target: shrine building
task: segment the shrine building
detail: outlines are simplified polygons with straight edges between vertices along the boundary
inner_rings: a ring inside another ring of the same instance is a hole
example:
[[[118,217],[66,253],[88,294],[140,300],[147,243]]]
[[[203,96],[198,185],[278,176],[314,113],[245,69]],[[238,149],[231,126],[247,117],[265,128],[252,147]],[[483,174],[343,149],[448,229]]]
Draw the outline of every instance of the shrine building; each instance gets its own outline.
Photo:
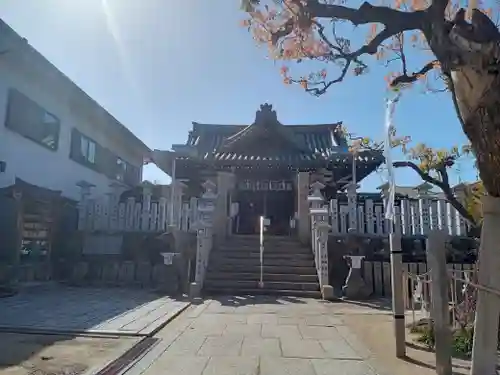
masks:
[[[185,199],[199,191],[202,183],[210,178],[217,185],[217,206],[224,208],[218,210],[214,219],[215,234],[258,234],[258,217],[263,216],[269,219],[268,232],[274,235],[290,235],[292,226],[307,238],[309,231],[308,203],[307,198],[311,183],[318,181],[326,185],[322,192],[327,200],[334,197],[351,183],[354,168],[357,184],[373,171],[384,161],[381,153],[369,150],[359,152],[353,164],[353,155],[349,152],[347,140],[341,131],[341,123],[301,125],[284,125],[278,120],[276,112],[270,104],[262,104],[255,115],[255,120],[249,125],[231,125],[205,124],[194,122],[185,145],[178,145],[171,151],[154,151],[152,158],[157,165],[177,182],[182,182]]]

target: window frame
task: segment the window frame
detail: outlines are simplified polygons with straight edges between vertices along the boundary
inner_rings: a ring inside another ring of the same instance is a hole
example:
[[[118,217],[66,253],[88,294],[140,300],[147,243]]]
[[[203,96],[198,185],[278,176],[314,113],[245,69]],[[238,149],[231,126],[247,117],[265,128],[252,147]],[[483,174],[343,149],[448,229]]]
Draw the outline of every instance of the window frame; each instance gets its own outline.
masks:
[[[8,89],[6,109],[4,124],[5,128],[45,148],[56,153],[59,149],[61,130],[61,121],[59,117],[49,111],[18,89],[12,87]],[[12,120],[12,114],[14,111],[12,100],[13,95],[17,95],[24,100],[26,104],[32,106],[42,114],[39,125],[46,124],[48,123],[42,120],[48,115],[54,120],[55,127],[54,142],[54,146],[52,147],[41,139],[39,139],[32,134],[30,134],[21,126]]]
[[[80,133],[80,153],[84,163],[88,163],[92,165],[97,165],[96,162],[96,153],[97,143],[92,139]],[[84,143],[86,144],[85,151],[84,150]]]
[[[78,128],[73,128],[71,134],[69,158],[75,162],[96,172],[104,175],[111,180],[120,182],[132,187],[140,183],[140,167],[137,167],[130,163],[122,157],[118,156],[110,150],[102,146],[92,138],[84,134]],[[93,162],[89,160],[83,151],[83,142],[86,141],[87,145],[86,149],[88,154],[90,145],[94,144],[93,158]]]

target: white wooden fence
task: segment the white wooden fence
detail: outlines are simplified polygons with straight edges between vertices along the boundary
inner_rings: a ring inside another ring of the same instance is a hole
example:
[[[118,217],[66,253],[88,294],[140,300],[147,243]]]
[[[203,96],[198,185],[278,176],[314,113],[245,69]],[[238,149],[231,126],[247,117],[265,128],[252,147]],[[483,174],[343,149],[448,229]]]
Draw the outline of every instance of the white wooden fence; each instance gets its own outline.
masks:
[[[467,234],[467,223],[447,201],[440,199],[421,198],[423,199],[403,199],[396,203],[393,232],[404,235],[427,235],[431,229],[443,229],[450,235],[460,236]],[[386,235],[390,233],[392,223],[385,219],[385,210],[383,202],[367,199],[362,202],[351,200],[347,202],[341,202],[337,199],[331,199],[330,204],[330,222],[333,234],[347,234],[350,228],[355,228],[358,233],[364,233],[374,235]]]
[[[198,198],[191,198],[189,203],[185,202],[179,205],[179,209],[175,209],[173,223],[169,223],[170,213],[172,206],[167,200],[167,198],[160,198],[158,202],[151,202],[151,197],[146,195],[141,202],[132,197],[128,198],[126,202],[118,202],[113,199],[112,196],[99,198],[89,198],[82,201],[79,206],[79,214],[78,229],[88,231],[127,231],[160,232],[166,231],[168,225],[172,225],[183,231],[189,231],[194,229],[198,214],[197,212]]]

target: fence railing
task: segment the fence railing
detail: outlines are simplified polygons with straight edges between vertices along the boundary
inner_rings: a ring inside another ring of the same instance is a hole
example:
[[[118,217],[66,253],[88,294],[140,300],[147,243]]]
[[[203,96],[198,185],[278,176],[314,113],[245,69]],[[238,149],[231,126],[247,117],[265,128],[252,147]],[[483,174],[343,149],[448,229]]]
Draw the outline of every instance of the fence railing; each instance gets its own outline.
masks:
[[[412,310],[412,300],[414,297],[418,301],[425,297],[425,293],[429,294],[427,289],[423,288],[426,283],[428,275],[428,265],[424,262],[410,262],[408,263],[403,263],[403,270],[404,274],[403,278],[405,305],[408,310]],[[372,291],[374,296],[381,297],[387,297],[391,296],[391,270],[389,261],[363,261],[363,278],[367,286]],[[449,272],[453,272],[457,275],[468,275],[472,273],[474,265],[469,263],[449,263],[448,268]],[[456,298],[460,297],[458,291],[463,287],[463,283],[457,281],[457,291]],[[421,306],[418,302],[414,306]]]
[[[90,198],[81,201],[78,208],[79,214],[78,229],[89,231],[130,231],[161,232],[166,230],[168,225],[172,225],[183,231],[188,231],[193,230],[198,219],[198,198],[192,198],[189,203],[185,202],[180,205],[177,210],[174,205],[170,205],[166,198],[161,198],[156,202],[152,202],[150,197],[145,197],[142,201],[138,201],[133,197],[128,198],[125,202],[117,202],[110,197]],[[171,224],[169,220],[171,216],[175,217],[173,223]],[[171,209],[175,210],[174,214],[170,215]]]
[[[464,328],[472,325],[474,321],[475,301],[477,288],[472,281],[475,275],[474,265],[460,265],[448,265],[449,281],[448,289],[449,311],[449,320],[452,328]],[[423,319],[431,319],[431,310],[432,292],[430,286],[432,280],[428,271],[424,272],[413,273],[406,270],[403,276],[403,285],[408,286],[404,290],[405,309],[411,312],[411,317],[410,324],[414,326],[418,325]]]
[[[355,228],[358,233],[386,236],[393,230],[396,234],[409,235],[425,235],[435,229],[440,229],[453,236],[463,236],[467,234],[467,226],[466,222],[451,204],[442,199],[420,198],[422,199],[401,199],[396,202],[394,223],[385,219],[385,208],[383,202],[369,199],[362,201],[350,199],[346,202],[336,199],[330,200],[330,223],[333,234],[347,234],[350,228]]]

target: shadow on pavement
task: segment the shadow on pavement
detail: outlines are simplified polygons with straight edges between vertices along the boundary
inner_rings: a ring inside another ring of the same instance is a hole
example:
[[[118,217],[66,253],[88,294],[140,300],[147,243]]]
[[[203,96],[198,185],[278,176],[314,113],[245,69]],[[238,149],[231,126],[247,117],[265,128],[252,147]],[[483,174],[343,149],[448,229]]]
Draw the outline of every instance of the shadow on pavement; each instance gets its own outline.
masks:
[[[144,337],[148,335],[149,331],[167,319],[163,312],[168,313],[170,305],[172,312],[187,301],[183,296],[165,298],[153,292],[137,289],[69,287],[57,285],[24,288],[14,296],[0,299],[0,369],[16,366],[31,366],[34,361],[38,363],[37,367],[48,365],[47,369],[36,374],[59,374],[58,370],[51,370],[49,365],[55,360],[51,355],[47,356],[43,353],[64,350],[70,355],[76,351],[77,359],[63,368],[61,374],[79,375],[84,370],[84,365],[92,354],[87,353],[89,345],[98,347],[97,352],[101,354],[124,342],[129,346],[124,351]]]
[[[207,296],[204,298],[213,300],[219,302],[223,306],[229,306],[238,307],[251,305],[268,304],[284,305],[289,304],[306,304],[307,302],[303,299],[298,297],[288,296],[281,296],[259,295],[250,295],[242,294],[244,295],[224,296]]]

